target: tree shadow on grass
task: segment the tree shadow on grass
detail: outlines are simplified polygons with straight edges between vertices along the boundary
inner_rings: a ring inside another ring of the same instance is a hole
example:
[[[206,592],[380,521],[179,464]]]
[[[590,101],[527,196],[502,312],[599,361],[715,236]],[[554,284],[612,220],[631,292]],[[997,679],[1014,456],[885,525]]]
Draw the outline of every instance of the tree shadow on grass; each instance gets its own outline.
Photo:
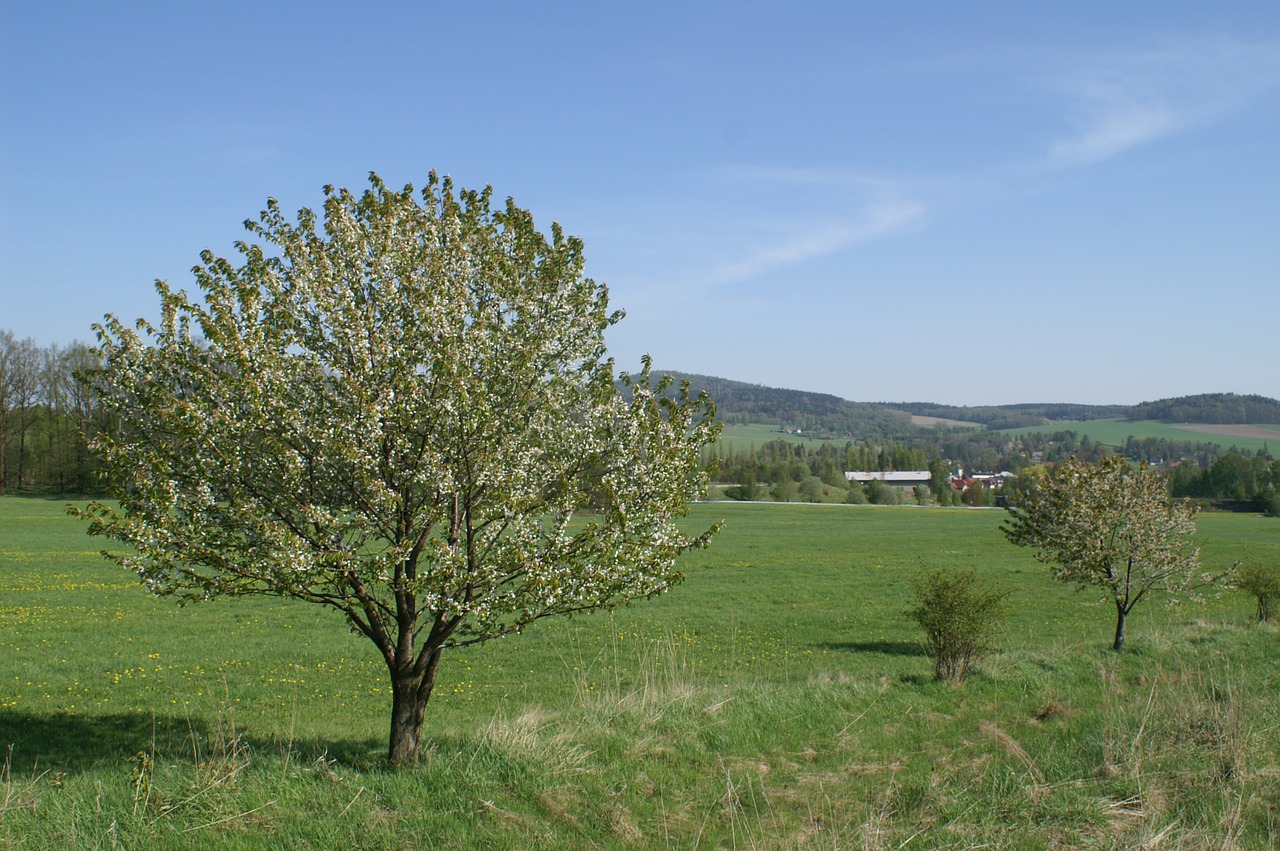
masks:
[[[145,753],[157,761],[191,762],[244,747],[257,754],[288,754],[307,761],[324,760],[365,767],[376,765],[385,756],[385,743],[369,739],[308,739],[284,741],[275,736],[261,737],[230,731],[199,718],[138,712],[106,714],[78,714],[56,713],[39,715],[0,710],[0,754],[12,775],[36,775],[43,772],[80,773],[103,767],[118,766]]]
[[[819,643],[815,646],[831,651],[862,653],[876,653],[897,656],[927,656],[926,651],[919,642],[903,641],[868,641],[864,642],[827,642]]]
[[[406,769],[393,767],[387,761],[387,741],[373,738],[287,738],[274,733],[260,735],[227,729],[216,720],[137,712],[94,715],[55,713],[42,715],[0,710],[0,760],[4,760],[3,779],[137,770],[142,765],[189,767],[229,759],[252,764],[265,760],[276,765],[282,760],[303,769],[315,769],[323,772],[353,770],[368,774],[397,773]],[[417,770],[455,776],[469,783],[477,780],[513,787],[538,780],[537,760],[482,734],[444,733],[424,736]]]
[[[37,773],[42,771],[77,772],[89,770],[101,765],[118,763],[141,752],[172,753],[178,745],[190,754],[192,735],[201,738],[209,733],[205,725],[194,719],[176,718],[139,712],[100,715],[57,713],[44,714],[4,711],[0,713],[0,746],[13,773]]]

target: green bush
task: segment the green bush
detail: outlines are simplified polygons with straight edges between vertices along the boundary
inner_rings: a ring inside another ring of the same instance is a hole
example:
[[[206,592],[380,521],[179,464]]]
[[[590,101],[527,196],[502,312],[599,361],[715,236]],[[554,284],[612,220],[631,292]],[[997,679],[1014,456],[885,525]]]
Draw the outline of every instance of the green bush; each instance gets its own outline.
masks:
[[[1238,570],[1236,584],[1238,588],[1254,596],[1257,601],[1257,613],[1260,621],[1268,621],[1276,618],[1275,607],[1280,600],[1280,567],[1255,563],[1240,566]]]
[[[810,475],[804,478],[799,484],[798,489],[802,501],[816,503],[822,501],[824,485],[819,477]]]
[[[1007,592],[984,587],[972,571],[935,571],[914,575],[910,580],[917,604],[904,614],[919,624],[926,633],[925,648],[934,660],[936,677],[954,685],[963,684],[972,666],[983,656],[990,652],[997,628],[1006,611]]]

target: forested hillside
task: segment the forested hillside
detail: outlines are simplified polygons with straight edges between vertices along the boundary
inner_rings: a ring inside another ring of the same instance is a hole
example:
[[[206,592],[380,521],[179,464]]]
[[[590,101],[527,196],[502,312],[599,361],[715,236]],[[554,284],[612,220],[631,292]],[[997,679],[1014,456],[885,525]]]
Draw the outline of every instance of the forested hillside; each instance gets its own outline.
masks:
[[[1238,395],[1231,393],[1205,394],[1144,402],[1127,409],[1125,416],[1131,420],[1157,420],[1168,423],[1233,424],[1280,423],[1280,401],[1257,395]]]
[[[675,379],[688,381],[694,393],[706,390],[716,403],[718,419],[727,424],[760,423],[838,438],[883,438],[908,435],[917,430],[906,413],[879,404],[851,402],[830,394],[775,388],[703,375],[673,372]]]

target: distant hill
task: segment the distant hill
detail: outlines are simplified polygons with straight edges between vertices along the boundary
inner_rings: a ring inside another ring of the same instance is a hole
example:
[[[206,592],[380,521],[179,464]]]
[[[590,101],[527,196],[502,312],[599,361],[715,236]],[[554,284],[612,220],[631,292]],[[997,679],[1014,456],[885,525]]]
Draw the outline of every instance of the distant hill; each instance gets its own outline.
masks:
[[[679,381],[688,381],[694,394],[705,390],[716,403],[718,420],[728,424],[757,423],[775,425],[782,428],[801,429],[808,434],[865,439],[899,437],[917,432],[920,428],[912,423],[907,413],[885,405],[852,402],[830,394],[776,388],[704,375],[675,372],[670,372]]]
[[[978,423],[992,430],[1041,426],[1059,422],[1081,422],[1099,420],[1163,421],[1167,423],[1230,424],[1280,423],[1280,400],[1254,395],[1206,394],[1165,399],[1131,406],[1058,403],[1026,403],[997,406],[954,406],[923,402],[878,403],[854,402],[829,394],[770,387],[700,374],[671,372],[677,380],[688,380],[694,392],[707,391],[716,403],[720,421],[730,424],[761,423],[834,437],[885,438],[910,436],[927,427],[912,424],[911,416]]]
[[[1271,424],[1280,423],[1280,401],[1257,395],[1226,394],[1205,394],[1165,399],[1152,402],[1145,402],[1127,409],[1125,416],[1131,420],[1156,420],[1167,423],[1215,424],[1233,424],[1240,425],[1264,423]]]

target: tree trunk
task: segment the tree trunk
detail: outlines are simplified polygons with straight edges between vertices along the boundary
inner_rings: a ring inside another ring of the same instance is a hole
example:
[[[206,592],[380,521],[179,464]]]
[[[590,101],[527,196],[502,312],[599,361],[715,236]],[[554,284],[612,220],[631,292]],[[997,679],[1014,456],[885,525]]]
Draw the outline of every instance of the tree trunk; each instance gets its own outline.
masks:
[[[441,650],[437,649],[430,655],[424,672],[420,676],[411,665],[402,670],[392,671],[392,711],[389,740],[388,761],[394,766],[410,764],[417,760],[425,710],[432,691]]]
[[[1127,612],[1123,604],[1117,602],[1117,621],[1113,646],[1113,650],[1118,652],[1122,650],[1124,646],[1126,637],[1126,622]]]

